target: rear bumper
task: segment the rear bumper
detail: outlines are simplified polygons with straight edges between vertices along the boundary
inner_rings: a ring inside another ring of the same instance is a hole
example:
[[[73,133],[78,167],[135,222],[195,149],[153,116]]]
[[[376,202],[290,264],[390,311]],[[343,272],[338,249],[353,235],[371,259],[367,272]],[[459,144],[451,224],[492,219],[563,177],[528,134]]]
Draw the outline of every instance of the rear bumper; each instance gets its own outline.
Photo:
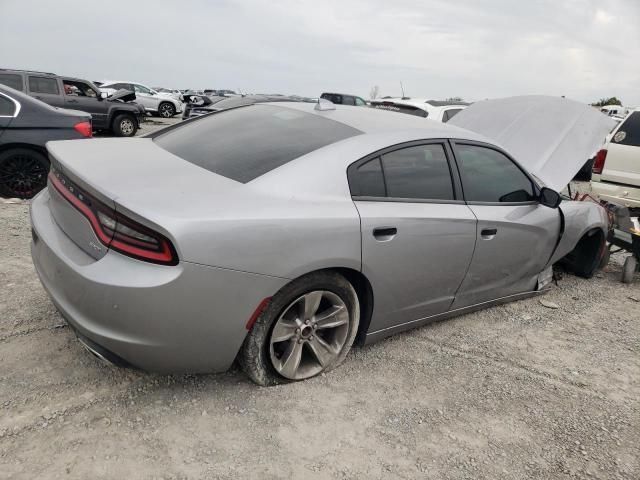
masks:
[[[45,190],[34,199],[31,208],[31,218],[34,236],[31,247],[33,261],[42,284],[61,313],[79,335],[133,366],[155,372],[216,372],[228,369],[240,348],[246,334],[245,324],[261,300],[272,295],[286,283],[286,279],[246,273],[183,262],[176,266],[155,265],[132,259],[111,251],[97,261],[87,255],[69,239],[54,221],[49,208],[49,193]]]
[[[603,181],[592,181],[591,185],[592,191],[595,194],[602,200],[631,208],[640,208],[640,187],[636,187],[616,184]],[[596,180],[598,179],[594,176]]]

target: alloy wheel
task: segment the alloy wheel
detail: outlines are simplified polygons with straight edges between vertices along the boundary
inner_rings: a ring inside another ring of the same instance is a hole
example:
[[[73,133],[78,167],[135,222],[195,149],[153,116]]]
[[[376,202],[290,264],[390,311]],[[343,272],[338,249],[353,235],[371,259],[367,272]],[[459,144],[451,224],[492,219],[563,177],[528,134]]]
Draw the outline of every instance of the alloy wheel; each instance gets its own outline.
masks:
[[[270,338],[270,359],[275,370],[284,377],[291,380],[300,380],[314,376],[332,365],[338,358],[348,337],[350,322],[350,314],[345,302],[334,292],[317,290],[305,294],[289,304],[274,324]]]
[[[169,118],[173,116],[175,112],[174,113],[174,108],[169,104],[165,103],[160,106],[160,115],[164,118]]]
[[[43,188],[46,184],[48,171],[46,167],[35,158],[26,154],[16,154],[6,159],[0,166],[0,184],[4,187],[3,189],[15,197],[24,198],[30,198]]]

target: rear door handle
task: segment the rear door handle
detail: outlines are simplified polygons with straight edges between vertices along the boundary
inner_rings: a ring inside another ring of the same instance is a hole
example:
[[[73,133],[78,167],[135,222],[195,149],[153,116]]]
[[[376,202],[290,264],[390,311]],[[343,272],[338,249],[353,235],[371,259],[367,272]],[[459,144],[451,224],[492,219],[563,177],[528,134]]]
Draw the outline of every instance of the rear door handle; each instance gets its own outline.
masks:
[[[68,103],[78,103],[78,100],[72,99],[67,100]]]
[[[493,239],[497,233],[497,228],[486,228],[481,230],[481,237],[488,240]]]
[[[378,227],[373,229],[373,235],[377,240],[382,241],[387,241],[392,239],[397,233],[397,227],[388,227]]]

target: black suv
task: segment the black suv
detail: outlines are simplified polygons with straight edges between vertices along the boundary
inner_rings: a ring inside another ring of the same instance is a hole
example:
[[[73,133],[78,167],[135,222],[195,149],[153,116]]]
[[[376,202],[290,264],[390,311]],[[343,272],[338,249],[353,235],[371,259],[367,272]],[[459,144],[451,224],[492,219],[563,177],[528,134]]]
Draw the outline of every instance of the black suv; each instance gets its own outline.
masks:
[[[93,128],[98,131],[102,130],[113,132],[116,136],[129,137],[135,135],[145,114],[144,107],[126,100],[134,100],[136,95],[132,92],[118,92],[107,98],[94,83],[87,80],[61,76],[51,73],[18,70],[0,69],[0,83],[23,92],[52,106],[83,111],[91,114]]]
[[[366,106],[367,102],[360,97],[352,95],[337,93],[322,93],[320,98],[330,101],[335,104],[349,105],[356,106]]]

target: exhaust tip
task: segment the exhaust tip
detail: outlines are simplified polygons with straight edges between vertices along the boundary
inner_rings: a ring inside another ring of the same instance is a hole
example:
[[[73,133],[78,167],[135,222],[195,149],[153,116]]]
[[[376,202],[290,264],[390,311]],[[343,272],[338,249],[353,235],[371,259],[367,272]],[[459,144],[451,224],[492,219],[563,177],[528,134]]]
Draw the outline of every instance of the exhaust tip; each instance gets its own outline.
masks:
[[[130,368],[133,366],[125,360],[115,354],[104,348],[80,334],[76,332],[77,339],[84,349],[86,350],[104,364],[110,366],[126,368]]]

